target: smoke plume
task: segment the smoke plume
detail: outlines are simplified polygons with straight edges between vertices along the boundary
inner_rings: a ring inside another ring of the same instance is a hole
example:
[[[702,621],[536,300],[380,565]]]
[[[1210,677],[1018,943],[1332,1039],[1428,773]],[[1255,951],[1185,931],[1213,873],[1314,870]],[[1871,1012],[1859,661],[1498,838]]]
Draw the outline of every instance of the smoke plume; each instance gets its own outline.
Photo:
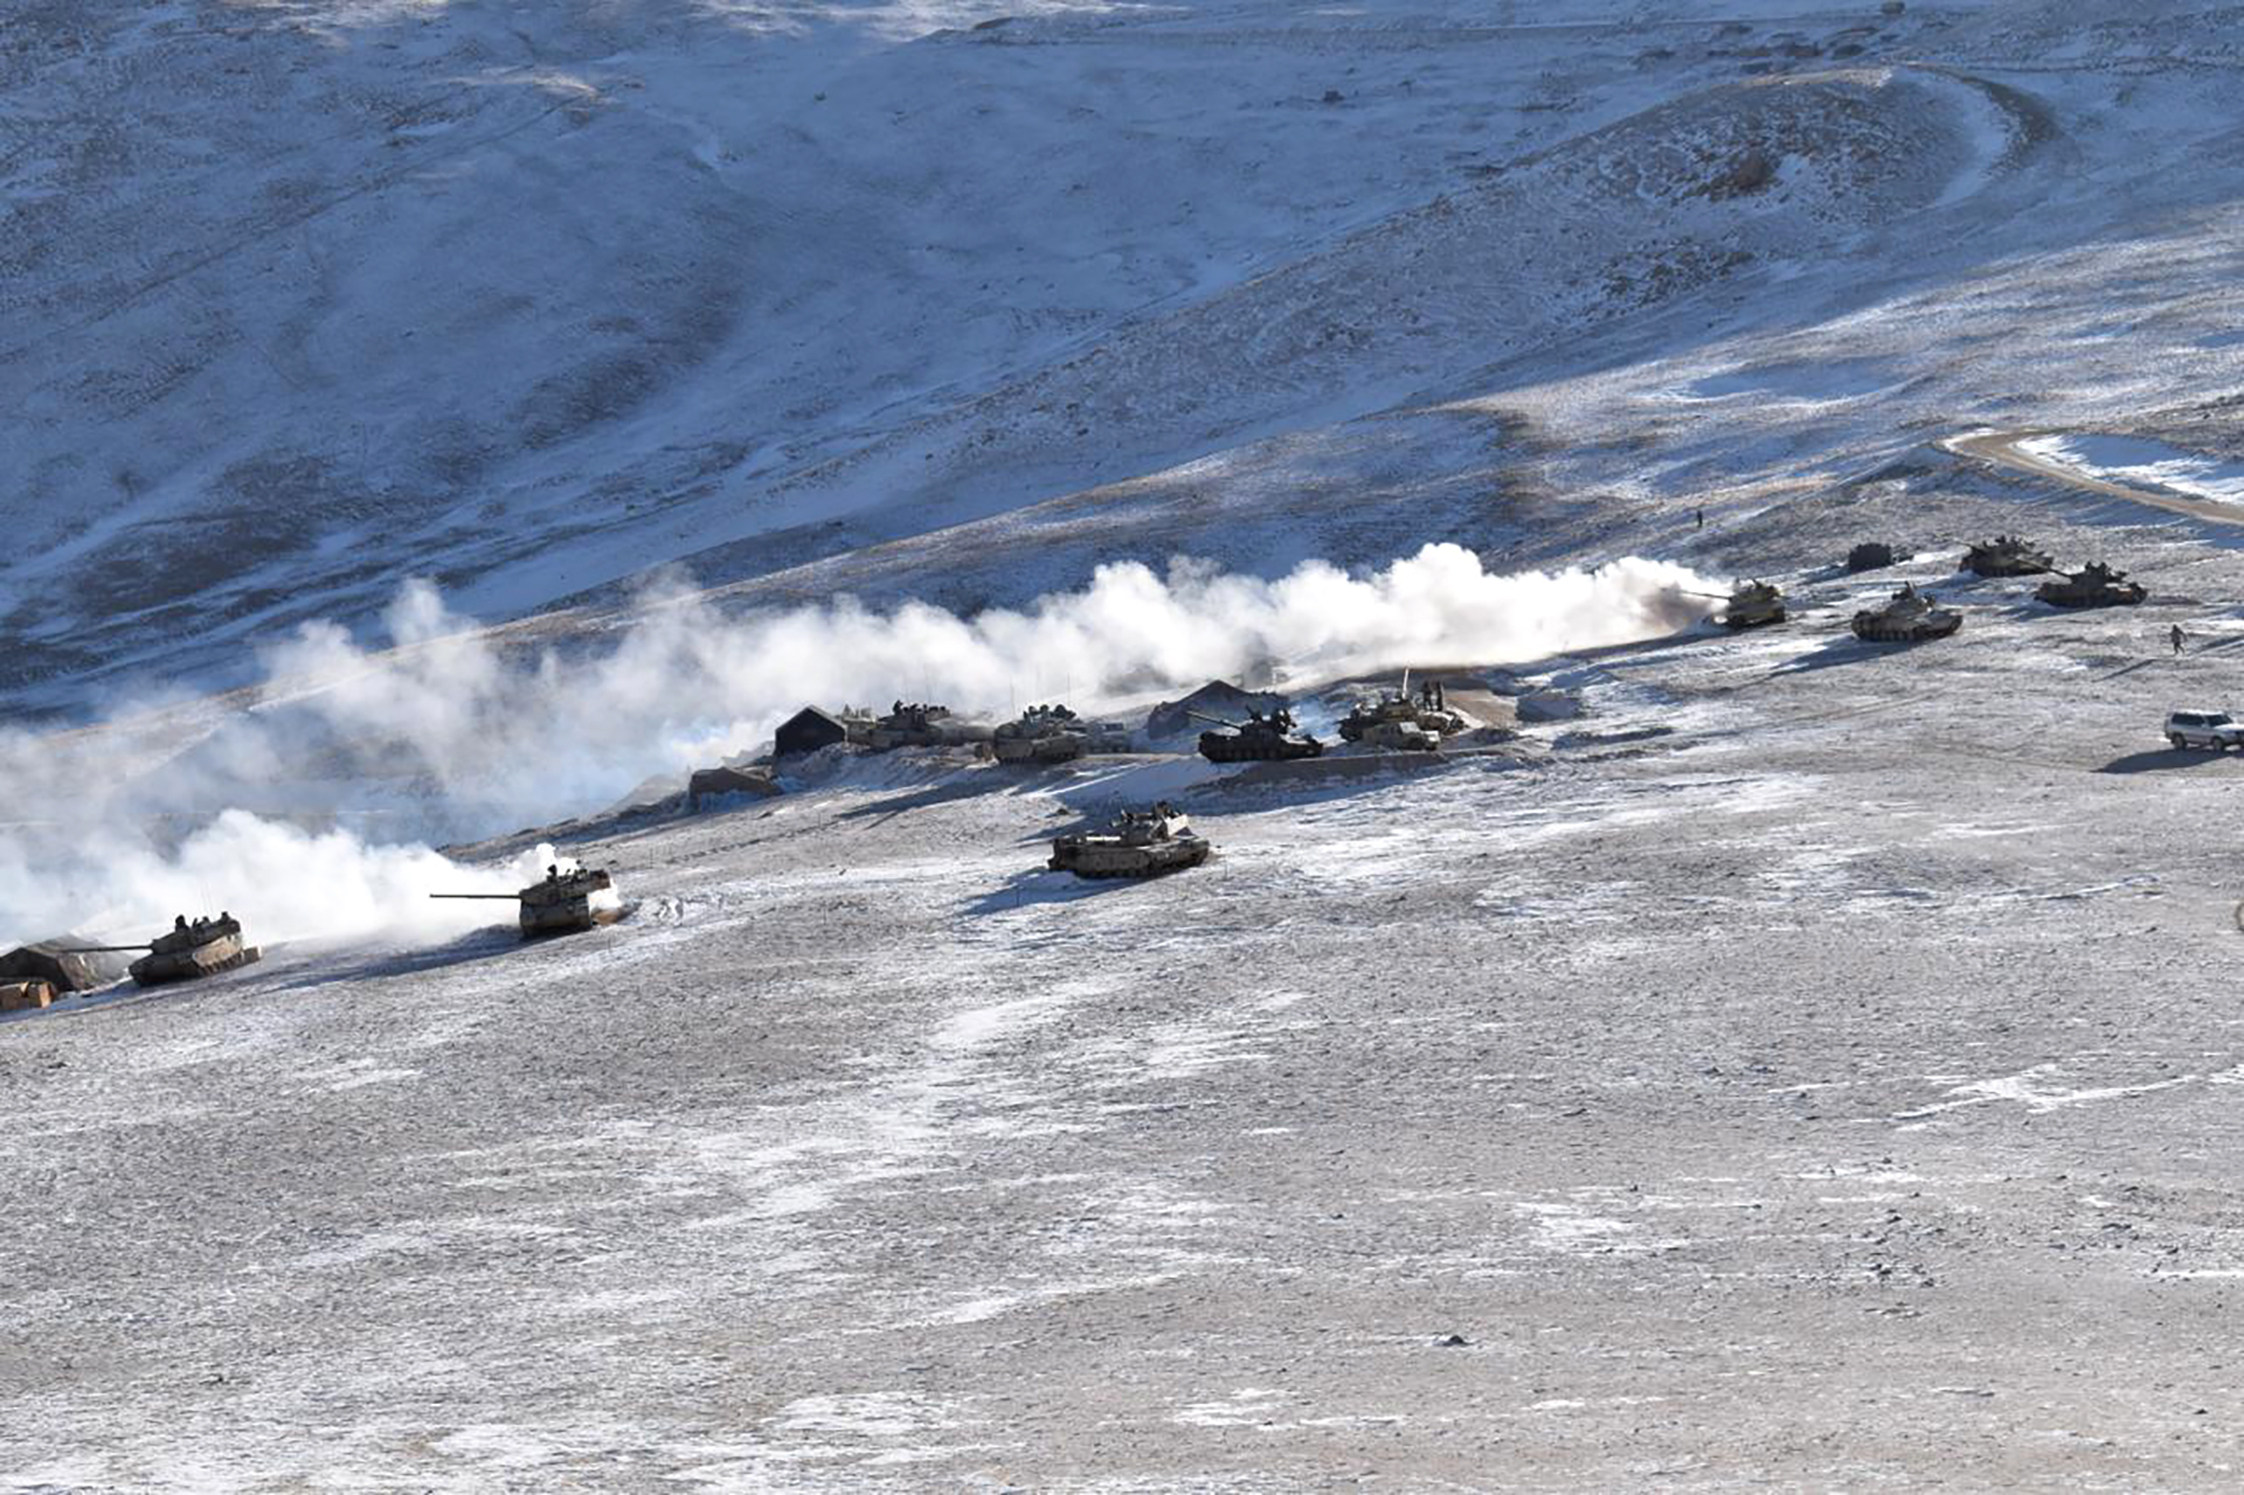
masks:
[[[264,937],[431,936],[490,919],[490,905],[427,903],[427,890],[508,891],[518,874],[469,873],[419,843],[545,823],[606,806],[644,780],[754,748],[797,707],[921,698],[992,714],[1053,697],[1091,713],[1275,664],[1283,678],[1301,684],[1403,665],[1497,665],[1663,634],[1704,615],[1710,582],[1680,566],[1629,557],[1595,569],[1497,575],[1459,546],[1433,545],[1366,576],[1314,561],[1271,581],[1178,561],[1164,575],[1135,562],[1102,566],[1085,588],[967,617],[917,602],[878,612],[846,599],[816,608],[728,615],[683,588],[642,598],[631,625],[600,641],[522,651],[447,610],[432,585],[410,583],[385,615],[387,646],[366,647],[335,624],[308,625],[263,651],[267,682],[248,710],[178,702],[73,733],[0,740],[0,836],[0,931],[31,938],[98,921],[154,930],[176,913],[232,908]]]

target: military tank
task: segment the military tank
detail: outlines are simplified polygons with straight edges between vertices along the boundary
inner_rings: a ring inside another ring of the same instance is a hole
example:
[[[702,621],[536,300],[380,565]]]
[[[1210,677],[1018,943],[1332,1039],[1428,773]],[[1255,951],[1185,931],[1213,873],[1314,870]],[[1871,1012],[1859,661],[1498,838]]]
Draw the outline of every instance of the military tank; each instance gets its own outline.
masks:
[[[545,878],[512,894],[480,893],[433,893],[432,900],[517,900],[520,935],[526,939],[543,936],[587,931],[599,925],[617,922],[626,910],[610,874],[605,869],[579,868],[564,872],[552,864]]]
[[[905,703],[898,699],[888,715],[875,722],[865,732],[865,743],[874,750],[886,751],[902,747],[943,745],[948,739],[945,726],[952,714],[947,707],[922,703]]]
[[[243,943],[241,924],[224,909],[216,919],[200,916],[190,922],[184,915],[176,916],[173,928],[147,944],[75,947],[69,953],[90,954],[139,950],[149,952],[129,964],[127,973],[137,986],[148,987],[209,976],[250,964],[262,958],[260,948]]]
[[[2079,571],[2042,584],[2034,593],[2039,600],[2055,606],[2075,608],[2133,605],[2142,603],[2147,597],[2147,590],[2138,583],[2127,581],[2125,572],[2114,570],[2102,562],[2089,562]]]
[[[996,760],[1007,763],[1057,763],[1083,756],[1089,749],[1090,735],[1081,719],[1065,705],[1033,705],[1018,718],[997,727],[993,735],[993,748]]]
[[[2012,577],[2047,573],[2055,569],[2050,556],[2033,547],[2021,537],[1997,535],[1992,541],[1971,544],[1963,558],[1962,567],[1981,577]]]
[[[1938,606],[1935,599],[1918,591],[1913,583],[1907,583],[1882,607],[1856,612],[1850,627],[1858,638],[1874,642],[1912,642],[1945,637],[1954,634],[1962,624],[1962,613]]]
[[[1781,589],[1775,585],[1756,580],[1737,584],[1727,600],[1721,621],[1726,628],[1736,631],[1782,623],[1787,616]]]
[[[1845,560],[1843,569],[1849,575],[1889,567],[1913,557],[1910,552],[1899,550],[1886,542],[1861,542],[1851,548]]]
[[[1048,868],[1058,871],[1070,871],[1083,878],[1148,877],[1205,863],[1213,848],[1191,828],[1187,817],[1164,801],[1145,811],[1124,810],[1104,831],[1078,831],[1055,838]]]
[[[1375,702],[1358,701],[1338,724],[1339,735],[1348,742],[1386,751],[1431,751],[1438,748],[1443,737],[1464,730],[1465,720],[1447,709],[1439,682],[1423,682],[1413,698],[1406,670],[1400,692],[1382,692]]]
[[[1291,711],[1281,706],[1266,714],[1248,707],[1248,722],[1236,723],[1197,712],[1187,712],[1188,716],[1222,729],[1200,733],[1197,750],[1211,762],[1282,761],[1317,757],[1323,753],[1323,742],[1297,730]]]

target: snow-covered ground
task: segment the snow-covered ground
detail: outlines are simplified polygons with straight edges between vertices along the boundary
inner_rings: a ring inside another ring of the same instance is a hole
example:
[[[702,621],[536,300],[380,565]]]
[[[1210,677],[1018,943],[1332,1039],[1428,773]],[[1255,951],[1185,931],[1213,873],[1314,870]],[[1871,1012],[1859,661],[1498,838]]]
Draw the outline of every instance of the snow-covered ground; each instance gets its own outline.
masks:
[[[448,3],[443,0],[115,0],[12,9],[0,32],[0,695],[53,736],[0,735],[0,921],[98,920],[124,892],[272,909],[265,960],[219,981],[0,1017],[1,1489],[1627,1488],[2234,1487],[2239,1021],[2221,994],[2238,933],[2231,758],[2166,752],[2166,710],[2244,706],[2244,535],[2235,15],[2194,3],[1529,5]],[[822,768],[709,814],[602,812],[795,701],[945,689],[1146,703],[1220,669],[1314,688],[1377,663],[1576,695],[1582,714],[1449,761],[1229,771],[1153,755],[1031,775],[942,755]],[[637,911],[613,929],[533,946],[431,914],[423,881],[503,888],[544,840],[616,870]],[[1157,884],[1074,884],[1040,870],[1046,838],[1118,803],[1178,797],[1221,854]],[[1955,569],[1964,542],[2001,531],[2129,570],[2148,605],[2073,615]],[[1666,632],[1678,579],[1782,583],[1783,628]],[[1846,621],[1908,580],[1967,612],[1959,637],[1911,650],[1861,646]],[[1394,588],[1392,563],[1440,540],[1556,578]],[[979,615],[756,614],[853,596]],[[1871,538],[1915,555],[1852,578],[1837,563]],[[410,841],[431,823],[473,832],[448,863]],[[973,634],[972,671],[932,656]]]

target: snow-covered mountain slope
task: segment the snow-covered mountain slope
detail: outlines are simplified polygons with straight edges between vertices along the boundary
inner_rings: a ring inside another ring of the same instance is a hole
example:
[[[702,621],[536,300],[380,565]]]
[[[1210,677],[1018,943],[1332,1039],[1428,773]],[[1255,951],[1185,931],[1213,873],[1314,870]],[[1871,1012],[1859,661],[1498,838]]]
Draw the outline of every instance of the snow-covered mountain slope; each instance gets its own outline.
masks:
[[[1855,470],[1920,419],[2114,417],[2124,403],[2167,407],[2233,372],[2235,347],[2217,340],[2226,261],[2212,252],[2234,171],[2220,99],[2236,40],[2215,11],[1735,6],[1718,15],[1572,6],[1565,25],[1509,6],[1334,14],[1245,4],[1184,8],[715,7],[185,3],[29,9],[14,28],[7,69],[0,508],[13,534],[3,686],[24,706],[85,706],[90,683],[138,673],[223,683],[248,672],[238,646],[308,616],[368,620],[407,575],[434,575],[475,615],[509,618],[674,561],[722,584],[1199,464],[1255,470],[1232,453],[1353,442],[1357,417],[1459,402],[1532,429],[1546,456],[1474,463],[1500,487],[1671,501]],[[1410,549],[1428,529],[1409,502],[1353,514],[1336,541],[1362,560]],[[1462,480],[1446,439],[1417,461],[1434,485]],[[1080,579],[1044,566],[1010,572],[1020,588]],[[1162,554],[1180,539],[1153,523],[1131,541]]]

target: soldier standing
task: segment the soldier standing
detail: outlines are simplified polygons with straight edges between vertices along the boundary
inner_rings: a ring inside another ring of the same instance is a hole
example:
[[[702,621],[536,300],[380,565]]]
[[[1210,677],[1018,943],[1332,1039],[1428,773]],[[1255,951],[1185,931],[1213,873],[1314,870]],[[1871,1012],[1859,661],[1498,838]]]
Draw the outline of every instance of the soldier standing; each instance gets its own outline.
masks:
[[[2185,635],[2177,622],[2170,628],[2170,642],[2173,655],[2178,656],[2182,651]]]

